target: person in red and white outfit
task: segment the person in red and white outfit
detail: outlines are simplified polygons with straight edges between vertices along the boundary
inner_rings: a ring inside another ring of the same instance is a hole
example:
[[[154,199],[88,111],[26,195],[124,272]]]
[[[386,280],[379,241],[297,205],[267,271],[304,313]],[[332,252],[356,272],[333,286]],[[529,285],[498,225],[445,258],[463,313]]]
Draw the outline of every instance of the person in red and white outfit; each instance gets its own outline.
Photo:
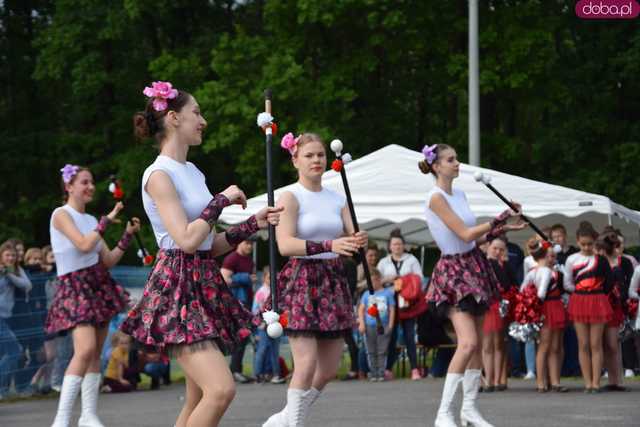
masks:
[[[540,333],[540,339],[536,355],[536,379],[538,392],[545,392],[551,390],[557,392],[568,392],[567,388],[560,385],[560,376],[562,361],[562,351],[563,333],[567,320],[565,309],[561,299],[562,289],[562,274],[553,268],[556,261],[556,255],[550,243],[541,241],[536,238],[531,238],[528,243],[529,252],[536,263],[535,267],[528,272],[523,281],[521,291],[527,286],[532,285],[536,286],[538,298],[543,301],[542,312],[544,319],[544,323]]]
[[[581,223],[576,233],[577,241],[580,251],[568,257],[565,264],[564,289],[571,293],[568,310],[570,319],[574,324],[578,338],[579,350],[579,361],[585,384],[585,393],[598,393],[600,388],[601,371],[603,364],[603,337],[606,324],[613,318],[613,310],[606,294],[612,285],[612,273],[608,260],[594,252],[594,244],[598,235],[591,224],[585,221]]]

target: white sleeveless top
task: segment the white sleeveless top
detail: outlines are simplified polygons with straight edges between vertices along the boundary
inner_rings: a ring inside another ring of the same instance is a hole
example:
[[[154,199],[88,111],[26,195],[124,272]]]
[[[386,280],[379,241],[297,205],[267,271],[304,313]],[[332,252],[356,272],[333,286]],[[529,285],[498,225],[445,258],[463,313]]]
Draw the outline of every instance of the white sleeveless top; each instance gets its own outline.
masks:
[[[143,206],[152,226],[159,249],[175,249],[179,248],[169,234],[160,217],[156,204],[145,189],[147,183],[150,176],[154,171],[161,170],[169,176],[177,192],[181,204],[185,212],[188,223],[198,218],[202,211],[213,198],[205,182],[205,177],[192,162],[181,163],[167,156],[159,155],[154,162],[145,170],[142,180],[142,192]],[[214,239],[213,231],[202,243],[197,250],[210,250]]]
[[[67,204],[60,207],[56,208],[53,212],[50,221],[50,237],[52,249],[54,254],[57,271],[57,275],[59,276],[95,265],[99,262],[99,254],[102,248],[102,240],[98,242],[91,251],[87,252],[80,251],[67,236],[53,226],[53,216],[60,210],[66,211],[72,219],[76,227],[83,236],[95,230],[98,223],[97,219],[93,216],[89,214],[79,212]]]
[[[344,234],[344,225],[342,220],[341,211],[344,207],[346,202],[345,196],[323,187],[321,191],[317,192],[311,191],[307,189],[300,183],[296,183],[289,191],[296,197],[298,203],[297,238],[304,240],[310,240],[318,242],[325,240],[332,240],[338,238]],[[329,259],[339,257],[334,253],[330,252],[309,256],[304,256],[299,258]]]
[[[467,243],[455,234],[429,207],[432,196],[437,193],[442,194],[453,212],[463,221],[466,227],[472,227],[476,225],[476,219],[470,208],[465,195],[463,191],[453,189],[453,194],[449,195],[443,190],[437,186],[436,186],[427,194],[426,203],[426,221],[430,232],[443,255],[449,255],[465,253],[471,251],[475,246],[475,241]]]

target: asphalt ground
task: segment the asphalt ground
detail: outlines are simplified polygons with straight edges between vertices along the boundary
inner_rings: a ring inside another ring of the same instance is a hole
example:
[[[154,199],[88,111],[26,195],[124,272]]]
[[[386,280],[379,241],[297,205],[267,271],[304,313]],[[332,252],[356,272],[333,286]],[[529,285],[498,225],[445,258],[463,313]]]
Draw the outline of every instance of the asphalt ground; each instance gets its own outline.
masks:
[[[480,394],[478,404],[485,417],[497,427],[510,426],[526,427],[553,426],[581,427],[588,426],[640,426],[640,383],[636,380],[627,383],[629,392],[604,392],[597,394],[583,394],[580,381],[563,381],[572,390],[568,393],[537,393],[532,381],[512,380],[508,391]],[[313,409],[305,427],[396,427],[433,426],[444,379],[427,378],[419,381],[399,380],[381,383],[370,383],[366,381],[331,382]],[[184,384],[174,384],[156,391],[144,390],[126,394],[101,394],[98,412],[106,427],[145,426],[172,426],[181,407],[184,391]],[[236,397],[220,425],[232,427],[260,426],[270,414],[280,409],[284,403],[286,385],[275,385],[248,384],[238,385]],[[57,399],[53,398],[0,403],[0,426],[23,427],[50,426],[55,414]],[[79,415],[80,403],[78,398],[72,423],[75,427]],[[460,402],[460,391],[456,400]]]

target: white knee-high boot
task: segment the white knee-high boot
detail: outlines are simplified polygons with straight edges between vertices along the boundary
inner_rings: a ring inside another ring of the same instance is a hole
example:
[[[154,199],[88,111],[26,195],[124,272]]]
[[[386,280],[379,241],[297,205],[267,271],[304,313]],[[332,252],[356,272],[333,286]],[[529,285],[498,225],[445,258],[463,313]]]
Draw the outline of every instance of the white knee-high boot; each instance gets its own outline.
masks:
[[[279,412],[270,416],[266,422],[261,427],[289,427],[288,416],[288,401],[284,408]],[[302,398],[304,405],[304,416],[305,420],[308,415],[311,405],[317,400],[321,393],[321,391],[313,387],[308,390],[304,391]]]
[[[63,382],[61,388],[57,412],[52,427],[68,427],[70,423],[73,406],[81,386],[83,379],[82,377],[74,375],[64,375]]]
[[[459,384],[463,380],[463,375],[458,373],[448,373],[446,376],[442,394],[441,402],[440,404],[435,422],[435,427],[457,427],[455,421],[451,406]]]
[[[97,402],[99,394],[101,382],[101,373],[87,373],[83,378],[81,390],[82,412],[78,424],[79,427],[104,427],[97,415]]]
[[[304,427],[305,413],[305,401],[304,396],[307,390],[289,388],[287,392],[287,409],[286,416],[287,414],[288,427]]]
[[[493,427],[493,425],[486,421],[479,412],[476,406],[476,400],[479,392],[481,372],[481,369],[466,369],[463,380],[463,402],[461,412],[460,414],[462,427],[464,427],[470,424],[475,427]]]
[[[304,420],[308,417],[311,407],[319,397],[322,391],[312,387],[304,393]]]

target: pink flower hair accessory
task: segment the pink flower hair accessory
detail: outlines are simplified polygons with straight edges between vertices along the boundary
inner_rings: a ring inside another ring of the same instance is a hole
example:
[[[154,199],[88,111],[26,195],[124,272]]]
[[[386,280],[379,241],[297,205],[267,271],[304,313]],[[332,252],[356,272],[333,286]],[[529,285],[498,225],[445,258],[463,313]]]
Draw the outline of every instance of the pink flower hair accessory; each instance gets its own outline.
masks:
[[[167,100],[176,98],[178,95],[178,91],[171,86],[173,85],[169,82],[157,81],[153,82],[151,87],[147,87],[143,90],[143,94],[148,97],[153,99],[153,108],[157,111],[163,111],[167,109],[168,105]]]
[[[291,132],[285,134],[282,139],[281,142],[281,147],[289,151],[289,153],[293,156],[295,153],[297,149],[297,145],[299,141],[300,137],[300,136],[296,137],[295,138]]]
[[[63,183],[68,184],[78,172],[80,168],[78,166],[70,164],[66,164],[60,171],[62,175]]]

